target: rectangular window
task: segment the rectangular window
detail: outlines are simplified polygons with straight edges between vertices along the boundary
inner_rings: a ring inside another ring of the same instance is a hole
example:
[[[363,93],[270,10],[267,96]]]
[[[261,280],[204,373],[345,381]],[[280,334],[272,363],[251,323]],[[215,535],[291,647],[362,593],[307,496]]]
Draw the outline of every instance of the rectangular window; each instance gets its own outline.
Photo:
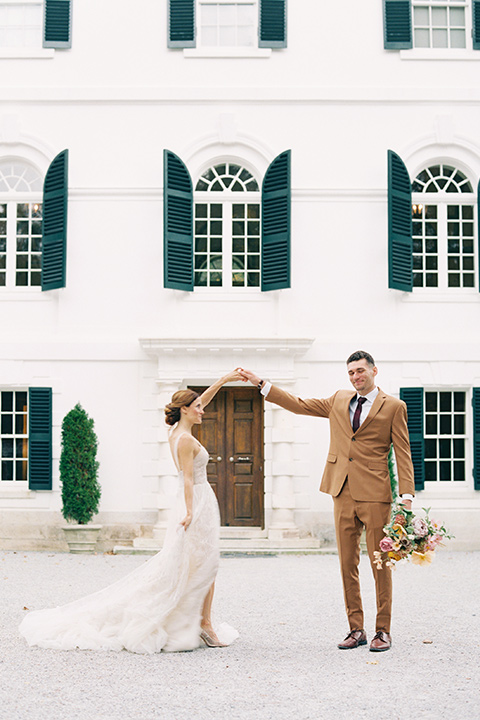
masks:
[[[42,15],[43,9],[41,0],[24,0],[20,2],[17,0],[0,0],[0,49],[36,48],[40,49],[42,46]]]
[[[469,15],[469,0],[415,0],[413,7],[413,20],[414,48],[446,48],[459,49],[467,47],[467,19]]]
[[[256,203],[234,203],[232,217],[232,287],[260,287],[260,205]]]
[[[195,287],[222,287],[228,289],[234,287],[260,288],[261,256],[261,243],[260,203],[228,202],[220,203],[195,203],[194,282]]]
[[[42,226],[42,203],[10,202],[0,203],[0,287],[41,287]]]
[[[414,205],[412,209],[413,267],[413,287],[438,287],[438,209],[436,205]]]
[[[413,288],[438,288],[443,291],[451,288],[474,289],[476,285],[475,216],[475,206],[471,204],[456,204],[444,203],[424,205],[415,201],[412,207],[413,271]]]
[[[220,2],[200,2],[199,35],[199,43],[201,47],[256,47],[256,3],[248,2]]]
[[[462,391],[425,391],[425,424],[424,428],[425,448],[425,481],[453,482],[461,482],[466,480],[466,393]]]
[[[213,287],[222,286],[223,282],[222,272],[223,268],[222,250],[223,246],[223,208],[221,203],[196,203],[195,208],[195,229],[194,252],[194,286]]]
[[[474,205],[468,205],[460,206],[456,205],[447,205],[447,223],[448,287],[466,287],[471,288],[475,287],[474,244]]]
[[[27,391],[20,390],[12,391],[3,389],[0,393],[0,428],[1,450],[1,483],[28,481],[28,395]]]
[[[16,209],[17,220],[16,225],[16,261],[15,286],[20,287],[41,286],[42,225],[41,205],[30,203],[18,203]]]

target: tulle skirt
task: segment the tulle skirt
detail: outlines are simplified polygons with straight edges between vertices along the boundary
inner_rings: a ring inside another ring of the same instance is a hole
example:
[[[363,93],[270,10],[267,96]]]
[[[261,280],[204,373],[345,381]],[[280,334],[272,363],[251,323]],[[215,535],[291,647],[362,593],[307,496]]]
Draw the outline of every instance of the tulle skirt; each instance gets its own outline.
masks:
[[[169,524],[163,549],[156,555],[123,578],[102,590],[60,607],[30,612],[21,623],[20,632],[30,645],[56,649],[125,650],[149,654],[160,652],[193,650],[201,645],[200,634],[201,612],[206,595],[216,576],[219,560],[219,513],[216,498],[208,482],[194,484],[193,517],[187,532],[179,523],[185,512],[183,489],[179,491],[176,507]],[[238,632],[224,623],[216,629],[219,639],[228,644],[238,636]]]

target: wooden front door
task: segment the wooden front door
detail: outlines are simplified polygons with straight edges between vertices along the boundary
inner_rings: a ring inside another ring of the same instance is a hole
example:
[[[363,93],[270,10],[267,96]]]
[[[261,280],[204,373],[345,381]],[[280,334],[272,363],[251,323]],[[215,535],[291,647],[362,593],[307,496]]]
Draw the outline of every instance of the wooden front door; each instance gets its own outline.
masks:
[[[208,478],[218,498],[222,526],[264,527],[263,398],[255,388],[222,388],[206,408],[202,424],[194,427],[194,434],[209,452],[210,460],[207,469]],[[201,393],[205,388],[192,388]]]

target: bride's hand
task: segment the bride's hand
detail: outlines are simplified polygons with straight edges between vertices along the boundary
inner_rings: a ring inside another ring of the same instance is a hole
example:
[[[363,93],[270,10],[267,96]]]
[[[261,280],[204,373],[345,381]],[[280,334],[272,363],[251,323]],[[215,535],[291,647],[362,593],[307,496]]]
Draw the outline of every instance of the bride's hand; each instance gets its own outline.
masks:
[[[242,368],[240,371],[242,376],[242,380],[246,382],[250,381],[249,382],[256,386],[260,383],[260,378],[254,373],[252,371],[246,370]]]
[[[188,530],[187,529],[191,523],[192,519],[192,517],[191,513],[188,513],[188,511],[185,517],[180,523],[180,525],[184,527],[185,530]]]
[[[236,368],[236,369],[232,371],[225,376],[224,376],[223,380],[226,384],[228,382],[241,381],[245,382],[246,380],[242,373],[242,372],[241,368]]]

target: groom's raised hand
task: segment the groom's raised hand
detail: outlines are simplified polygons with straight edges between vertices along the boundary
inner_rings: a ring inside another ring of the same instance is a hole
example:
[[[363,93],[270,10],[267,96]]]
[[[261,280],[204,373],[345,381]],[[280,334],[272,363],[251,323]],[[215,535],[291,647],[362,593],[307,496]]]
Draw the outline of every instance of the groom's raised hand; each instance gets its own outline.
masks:
[[[251,371],[242,368],[238,368],[242,376],[245,380],[250,382],[254,385],[256,386],[260,383],[261,379],[254,373]]]

